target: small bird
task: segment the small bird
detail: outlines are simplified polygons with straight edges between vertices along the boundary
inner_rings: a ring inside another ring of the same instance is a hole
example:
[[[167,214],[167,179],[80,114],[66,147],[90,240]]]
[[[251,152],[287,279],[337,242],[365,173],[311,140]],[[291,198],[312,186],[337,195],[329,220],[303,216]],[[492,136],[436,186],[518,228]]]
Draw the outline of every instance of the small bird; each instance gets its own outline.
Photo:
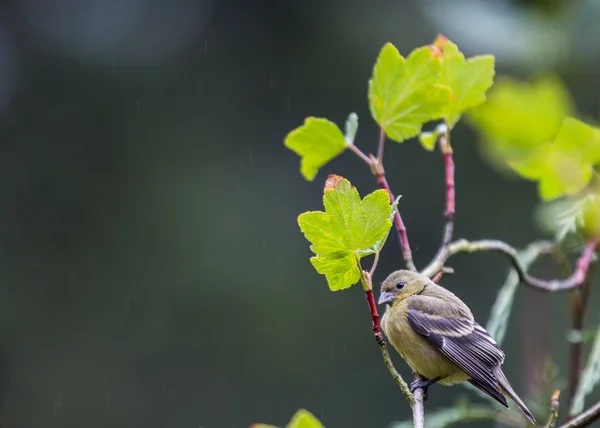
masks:
[[[435,382],[449,386],[466,380],[508,408],[508,404],[503,392],[513,400],[532,424],[536,424],[535,418],[510,385],[501,368],[505,355],[494,340],[483,327],[477,323],[467,305],[451,292],[438,285],[422,274],[405,270],[398,270],[389,275],[381,285],[381,293],[378,303],[388,305],[381,321],[381,327],[393,346],[414,371],[427,380],[411,382],[411,392],[418,388],[426,389]]]

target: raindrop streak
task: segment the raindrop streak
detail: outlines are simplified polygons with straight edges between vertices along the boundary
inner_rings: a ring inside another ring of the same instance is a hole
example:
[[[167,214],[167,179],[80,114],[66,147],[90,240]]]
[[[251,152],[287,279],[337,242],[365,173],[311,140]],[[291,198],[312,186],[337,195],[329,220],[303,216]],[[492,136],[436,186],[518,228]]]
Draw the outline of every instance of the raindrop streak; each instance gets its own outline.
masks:
[[[288,113],[291,113],[291,96],[288,96],[287,99]]]
[[[252,165],[253,163],[253,150],[250,146],[249,153],[249,164]]]
[[[106,411],[108,412],[110,409],[110,394],[108,390],[107,389],[106,396]]]
[[[265,249],[267,248],[267,245],[266,240],[264,237],[262,240],[262,244]]]
[[[209,40],[205,39],[204,48],[205,53],[209,52],[208,51],[208,41]]]
[[[269,87],[272,92],[273,92],[275,88],[274,87],[273,79],[272,75],[269,75]]]
[[[56,415],[58,408],[61,406],[62,402],[62,393],[60,392],[59,391],[58,400],[55,404],[53,409],[54,415]]]

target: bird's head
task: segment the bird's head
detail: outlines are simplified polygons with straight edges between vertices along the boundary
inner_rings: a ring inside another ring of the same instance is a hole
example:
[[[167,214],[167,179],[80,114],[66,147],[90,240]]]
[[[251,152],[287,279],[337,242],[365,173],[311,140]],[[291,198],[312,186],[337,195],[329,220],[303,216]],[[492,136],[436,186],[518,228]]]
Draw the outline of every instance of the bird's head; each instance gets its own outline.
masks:
[[[386,304],[391,305],[395,302],[401,301],[410,296],[421,292],[425,286],[430,280],[425,276],[416,272],[412,272],[407,270],[399,270],[390,274],[383,282],[381,286],[381,292],[378,304]]]

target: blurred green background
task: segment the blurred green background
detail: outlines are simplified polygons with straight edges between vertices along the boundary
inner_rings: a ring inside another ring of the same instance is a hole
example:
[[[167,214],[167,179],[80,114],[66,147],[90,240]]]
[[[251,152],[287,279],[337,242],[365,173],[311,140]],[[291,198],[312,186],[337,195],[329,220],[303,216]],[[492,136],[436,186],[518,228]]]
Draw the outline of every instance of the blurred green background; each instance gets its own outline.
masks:
[[[15,0],[0,3],[0,424],[4,427],[98,427],[241,428],[260,421],[283,426],[300,406],[312,411],[328,427],[384,427],[410,416],[409,406],[388,373],[372,337],[369,313],[360,287],[333,294],[309,263],[309,245],[300,232],[295,219],[303,211],[321,209],[322,185],[329,172],[347,176],[363,195],[376,189],[372,175],[350,152],[328,164],[311,184],[301,179],[298,156],[283,147],[283,137],[310,115],[327,117],[341,125],[352,110],[360,115],[357,145],[374,152],[378,132],[369,115],[366,93],[371,68],[382,45],[390,40],[404,54],[444,33],[467,54],[497,54],[497,73],[525,78],[542,72],[559,71],[573,94],[582,117],[598,119],[600,95],[600,3],[596,1],[439,1],[107,0]],[[500,176],[483,160],[473,132],[461,123],[453,134],[457,172],[457,237],[504,239],[519,248],[542,236],[531,216],[538,200],[535,184]],[[389,142],[386,153],[388,182],[403,197],[400,204],[418,267],[423,267],[434,254],[441,239],[444,185],[442,158],[412,141],[401,145]],[[545,355],[551,353],[564,374],[567,369],[569,317],[567,295],[546,295],[522,288],[518,295],[504,347],[507,356],[506,373],[522,396],[538,377]],[[468,303],[483,324],[507,271],[507,262],[496,254],[454,257],[449,264],[457,273],[441,281]],[[394,235],[387,243],[374,281],[378,283],[402,262]],[[451,405],[466,389],[431,387],[427,409]],[[589,327],[600,322],[600,292],[596,283],[587,320]],[[534,269],[541,277],[555,275],[548,262]],[[407,366],[394,354],[399,369],[408,376]]]

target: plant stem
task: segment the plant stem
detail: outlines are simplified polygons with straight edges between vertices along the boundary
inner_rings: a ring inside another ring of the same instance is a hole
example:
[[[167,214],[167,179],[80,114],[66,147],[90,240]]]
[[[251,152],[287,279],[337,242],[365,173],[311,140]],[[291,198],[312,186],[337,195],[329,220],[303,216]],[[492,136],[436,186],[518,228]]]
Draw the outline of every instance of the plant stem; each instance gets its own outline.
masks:
[[[544,428],[554,428],[556,424],[558,418],[559,402],[560,391],[556,390],[552,395],[551,399],[550,414],[549,418]]]
[[[347,147],[353,152],[361,159],[371,167],[373,163],[371,159],[357,147],[353,144],[348,144]]]
[[[384,148],[385,138],[385,129],[381,126],[380,131],[377,154],[377,161],[381,166],[383,163]]]
[[[444,215],[446,220],[445,229],[442,242],[442,246],[448,245],[452,239],[454,226],[455,206],[455,166],[453,158],[453,152],[450,143],[450,134],[448,129],[445,134],[440,137],[439,144],[444,157],[446,190],[446,207]]]
[[[405,264],[408,269],[412,271],[416,271],[416,267],[413,262],[411,248],[408,239],[406,228],[399,211],[397,209],[394,218],[394,224],[398,234]],[[390,199],[390,203],[394,203],[395,198],[388,184],[384,173],[376,173],[376,178],[380,187],[388,192]]]
[[[593,255],[598,245],[598,241],[593,241],[588,243],[578,260],[576,269],[568,278],[561,280],[543,280],[529,275],[521,265],[518,259],[516,250],[505,242],[497,240],[489,240],[469,241],[462,239],[453,242],[441,248],[436,256],[422,272],[425,276],[432,277],[444,267],[444,263],[453,255],[460,253],[468,253],[484,251],[496,251],[505,254],[509,259],[519,276],[521,282],[526,285],[545,292],[561,292],[571,290],[580,286],[584,281]],[[549,251],[555,244],[544,241],[539,244],[546,247]]]
[[[560,428],[579,428],[589,426],[594,422],[600,418],[600,401],[593,406],[583,412],[575,418],[560,426]]]

